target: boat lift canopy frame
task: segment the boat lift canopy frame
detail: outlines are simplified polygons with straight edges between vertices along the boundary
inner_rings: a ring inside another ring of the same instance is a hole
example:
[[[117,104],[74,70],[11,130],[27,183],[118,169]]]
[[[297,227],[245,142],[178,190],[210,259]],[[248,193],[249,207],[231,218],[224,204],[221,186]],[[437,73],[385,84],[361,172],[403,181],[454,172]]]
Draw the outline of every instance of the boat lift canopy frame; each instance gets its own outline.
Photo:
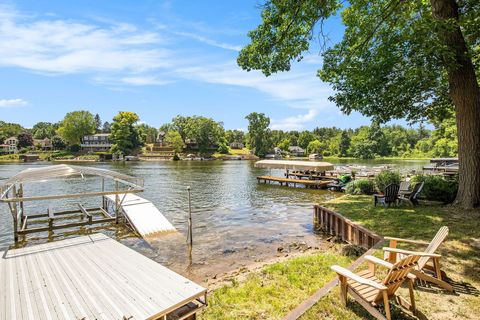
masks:
[[[75,227],[115,221],[118,224],[121,212],[120,207],[126,194],[133,193],[144,192],[143,179],[134,177],[109,170],[104,169],[71,165],[62,164],[38,168],[29,168],[6,180],[0,188],[0,202],[4,202],[8,204],[13,219],[14,227],[14,235],[15,241],[18,241],[18,235],[38,232],[51,231],[58,229]],[[38,196],[24,196],[24,184],[34,182],[38,182],[42,183],[60,178],[73,177],[77,177],[82,179],[86,176],[95,176],[101,178],[101,190],[102,191]],[[33,214],[25,215],[24,202],[72,198],[93,197],[96,196],[102,196],[102,207],[85,208],[78,202],[78,210],[69,210],[58,212],[52,212],[47,209],[47,213]],[[54,224],[54,219],[59,216],[64,216],[69,214],[82,215],[87,220],[62,224]],[[27,229],[28,219],[48,218],[48,226]],[[105,197],[108,195],[115,195],[115,217],[108,212]],[[105,181],[107,180],[113,181],[114,186],[114,190],[106,190]],[[92,212],[99,212],[103,217],[99,219],[93,219]]]

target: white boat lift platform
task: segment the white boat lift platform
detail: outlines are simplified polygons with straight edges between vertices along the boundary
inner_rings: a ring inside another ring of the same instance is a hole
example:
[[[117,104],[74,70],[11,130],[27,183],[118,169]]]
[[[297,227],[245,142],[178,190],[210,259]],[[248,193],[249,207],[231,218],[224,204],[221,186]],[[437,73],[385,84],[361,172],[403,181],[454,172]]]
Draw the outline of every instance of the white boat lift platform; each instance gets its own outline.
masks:
[[[143,198],[131,193],[117,195],[120,202],[121,209],[129,223],[140,236],[145,237],[168,232],[176,232],[175,228],[151,202]],[[108,195],[104,197],[112,204],[115,205],[116,201],[116,195]]]
[[[176,319],[186,319],[191,317],[206,304],[206,289],[110,238],[102,234],[86,236],[17,249],[0,251],[0,319],[159,319],[166,319],[172,317]]]

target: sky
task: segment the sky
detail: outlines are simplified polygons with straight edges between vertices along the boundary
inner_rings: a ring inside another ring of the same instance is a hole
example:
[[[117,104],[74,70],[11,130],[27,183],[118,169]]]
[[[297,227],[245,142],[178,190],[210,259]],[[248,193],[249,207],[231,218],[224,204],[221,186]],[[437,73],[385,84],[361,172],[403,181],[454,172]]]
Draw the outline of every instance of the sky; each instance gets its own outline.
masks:
[[[334,93],[330,86],[319,79],[316,74],[322,63],[318,44],[314,43],[302,62],[293,64],[291,71],[267,77],[256,71],[246,72],[236,65],[236,59],[241,48],[249,42],[247,33],[260,23],[260,0],[177,0],[124,0],[120,1],[76,0],[60,1],[32,0],[0,1],[0,120],[19,123],[28,128],[40,121],[56,122],[61,120],[68,111],[86,110],[100,115],[102,121],[110,121],[118,111],[132,111],[138,114],[142,122],[157,127],[168,122],[176,115],[202,115],[223,122],[226,129],[247,129],[245,116],[251,112],[262,112],[271,118],[271,129],[295,130],[312,129],[318,126],[336,126],[342,128],[353,128],[370,123],[369,119],[356,113],[346,116],[327,98]],[[344,30],[339,17],[334,17],[323,27],[332,44],[340,40]]]

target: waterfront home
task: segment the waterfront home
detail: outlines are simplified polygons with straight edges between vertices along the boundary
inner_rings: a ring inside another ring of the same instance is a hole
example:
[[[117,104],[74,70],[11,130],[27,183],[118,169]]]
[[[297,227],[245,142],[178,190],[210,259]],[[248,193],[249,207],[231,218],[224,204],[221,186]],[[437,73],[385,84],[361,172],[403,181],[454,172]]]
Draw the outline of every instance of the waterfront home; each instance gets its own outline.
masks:
[[[231,143],[230,142],[229,147],[232,149],[242,149],[244,148],[244,144],[241,142],[235,141]]]
[[[85,151],[108,151],[112,147],[112,143],[109,139],[110,134],[106,133],[101,133],[103,134],[97,134],[84,136],[82,139],[81,148]]]
[[[53,148],[51,140],[47,138],[43,139],[34,139],[33,141],[33,145],[39,149],[44,150],[52,150]]]
[[[8,148],[5,147],[8,153],[17,153],[18,151],[17,144],[18,146],[18,141],[17,137],[13,136],[4,140],[4,145],[8,145]]]
[[[299,146],[290,146],[288,149],[289,153],[293,156],[299,157],[303,157],[305,154],[305,150]]]

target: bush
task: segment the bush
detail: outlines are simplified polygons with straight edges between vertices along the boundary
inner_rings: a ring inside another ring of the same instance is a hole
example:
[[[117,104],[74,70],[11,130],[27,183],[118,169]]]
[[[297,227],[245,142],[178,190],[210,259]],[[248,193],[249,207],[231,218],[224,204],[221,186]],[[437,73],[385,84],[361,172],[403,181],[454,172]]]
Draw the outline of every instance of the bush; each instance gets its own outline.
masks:
[[[354,180],[347,184],[345,191],[348,194],[358,195],[363,194],[369,195],[374,193],[375,189],[375,185],[373,181],[368,179],[360,179],[358,180]]]
[[[82,147],[78,144],[76,144],[69,146],[68,149],[70,152],[79,152],[81,148]]]
[[[398,171],[382,170],[375,178],[375,182],[376,186],[379,191],[384,192],[385,188],[389,185],[394,183],[396,184],[400,184],[401,179],[401,175]]]
[[[450,203],[454,201],[458,190],[458,179],[447,180],[443,177],[438,175],[417,175],[412,178],[411,183],[411,189],[417,183],[424,182],[423,188],[421,192],[422,196],[426,198],[427,200],[440,201],[444,203]]]

